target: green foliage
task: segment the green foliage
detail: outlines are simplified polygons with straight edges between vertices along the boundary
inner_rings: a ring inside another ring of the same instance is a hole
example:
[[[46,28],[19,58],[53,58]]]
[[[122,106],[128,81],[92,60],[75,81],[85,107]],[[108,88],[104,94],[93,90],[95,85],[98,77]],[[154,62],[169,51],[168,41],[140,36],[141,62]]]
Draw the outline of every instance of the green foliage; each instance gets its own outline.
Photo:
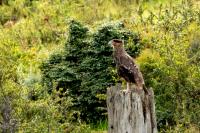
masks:
[[[17,123],[16,114],[13,110],[17,109],[18,105],[19,104],[15,101],[18,100],[20,97],[20,92],[19,94],[20,86],[19,84],[18,86],[18,80],[16,71],[17,67],[16,67],[19,53],[17,44],[14,40],[9,38],[6,36],[0,40],[0,51],[1,49],[0,58],[0,104],[0,113],[1,111],[0,119],[1,123],[0,125],[3,127],[6,125],[8,125],[8,127],[3,128],[0,129],[0,132],[7,132],[16,131],[17,127]],[[4,36],[2,35],[4,34],[0,33],[1,36]],[[13,123],[10,122],[13,121]]]
[[[61,98],[59,97],[59,93],[55,91],[52,95],[48,95],[48,94],[43,92],[43,96],[38,98],[37,101],[32,102],[32,101],[25,100],[23,105],[20,106],[23,107],[19,109],[21,109],[20,118],[21,124],[19,128],[19,131],[24,132],[33,132],[31,131],[38,132],[64,132],[65,128],[67,130],[72,130],[74,127],[70,125],[70,123],[72,116],[73,112],[70,111],[70,107],[72,106],[72,102],[71,104],[72,99],[70,97],[64,98],[66,97]],[[58,105],[58,103],[59,102],[62,104]],[[52,98],[53,95],[53,100]]]
[[[71,101],[73,100],[69,97],[59,98],[58,92],[53,92],[51,96],[45,91],[43,90],[41,85],[36,81],[32,80],[23,82],[27,84],[24,86],[20,78],[22,77],[17,74],[23,74],[18,72],[20,68],[18,67],[23,56],[23,54],[19,51],[19,47],[15,41],[6,36],[0,41],[0,47],[1,51],[0,58],[1,58],[0,63],[1,68],[0,71],[0,113],[1,111],[0,120],[1,124],[0,132],[18,132],[16,131],[23,132],[47,132],[51,131],[56,132],[62,132],[68,128],[75,128],[70,126],[70,121],[72,117],[72,113],[70,109],[69,109],[72,105]],[[57,105],[58,101],[62,101],[62,105]],[[63,124],[59,122],[64,120]]]
[[[140,48],[138,47],[143,45],[141,45],[139,36],[125,29],[121,23],[115,24],[105,24],[92,33],[89,33],[89,29],[84,26],[78,22],[71,20],[69,27],[69,34],[67,42],[65,46],[64,52],[50,56],[49,60],[43,63],[41,67],[45,84],[51,83],[52,81],[57,82],[57,91],[59,88],[63,88],[63,92],[67,92],[67,96],[71,96],[74,100],[74,109],[81,112],[80,116],[83,120],[88,121],[96,121],[99,119],[103,119],[102,116],[104,116],[106,112],[106,106],[105,99],[99,99],[98,95],[105,94],[107,87],[115,83],[116,77],[116,73],[113,72],[114,66],[115,66],[112,57],[112,48],[108,44],[109,40],[116,38],[120,38],[130,42],[128,48],[130,48],[129,52],[135,53],[135,57],[139,53],[142,47]],[[49,84],[49,89],[52,89]]]
[[[178,132],[186,132],[186,126],[190,127],[190,122],[198,126],[200,125],[197,119],[200,119],[199,112],[200,107],[199,104],[200,100],[199,89],[200,85],[199,83],[200,79],[199,70],[199,60],[198,62],[199,53],[197,37],[200,34],[196,31],[199,29],[199,20],[197,15],[195,15],[195,12],[199,12],[199,9],[193,8],[190,2],[183,2],[182,5],[177,5],[168,9],[168,10],[160,8],[160,14],[151,16],[153,18],[141,21],[144,24],[151,23],[156,30],[157,30],[153,32],[148,40],[152,45],[151,50],[144,51],[142,55],[138,59],[140,63],[147,85],[154,88],[156,102],[157,118],[158,126],[162,132],[168,131],[171,132],[168,128],[174,125],[179,125],[174,129]],[[151,30],[150,26],[147,30]]]
[[[200,108],[199,87],[200,89],[199,61],[200,11],[199,0],[179,0],[175,1],[163,0],[108,0],[95,0],[91,1],[77,0],[55,0],[51,1],[41,0],[4,0],[0,2],[0,103],[0,133],[3,129],[1,124],[6,122],[5,116],[9,116],[8,128],[3,131],[9,132],[13,131],[22,132],[96,132],[93,130],[106,130],[106,124],[96,123],[97,126],[83,124],[79,118],[84,118],[90,120],[99,117],[104,118],[106,113],[105,109],[106,87],[118,81],[111,56],[111,47],[107,45],[107,41],[113,37],[124,39],[126,44],[126,49],[131,56],[138,57],[136,60],[139,64],[144,75],[146,83],[148,87],[153,87],[155,94],[158,128],[160,132],[165,132],[169,133],[178,132],[190,132],[194,133],[199,131]],[[79,21],[84,22],[87,26],[75,21],[65,24],[70,18],[74,18]],[[120,20],[122,23],[107,24],[102,22]],[[39,68],[42,62],[42,66],[42,76]],[[41,80],[46,84],[47,87],[42,86]],[[67,41],[66,38],[66,28],[68,27]],[[139,55],[144,46],[145,43],[145,50]]]

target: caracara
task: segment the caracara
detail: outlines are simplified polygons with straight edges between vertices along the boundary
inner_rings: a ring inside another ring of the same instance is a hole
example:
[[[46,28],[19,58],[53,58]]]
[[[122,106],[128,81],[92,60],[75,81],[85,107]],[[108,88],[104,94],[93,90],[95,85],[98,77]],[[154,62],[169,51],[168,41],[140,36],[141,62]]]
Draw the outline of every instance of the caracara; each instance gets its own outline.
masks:
[[[131,83],[134,83],[136,85],[136,89],[139,90],[145,89],[144,90],[146,93],[146,88],[144,82],[144,80],[142,74],[139,69],[139,68],[136,64],[131,56],[125,51],[124,46],[124,42],[122,40],[118,39],[114,39],[110,41],[109,44],[111,44],[113,48],[113,52],[114,60],[116,64],[117,70],[119,76],[124,78],[126,80],[127,84],[127,92],[130,92]]]

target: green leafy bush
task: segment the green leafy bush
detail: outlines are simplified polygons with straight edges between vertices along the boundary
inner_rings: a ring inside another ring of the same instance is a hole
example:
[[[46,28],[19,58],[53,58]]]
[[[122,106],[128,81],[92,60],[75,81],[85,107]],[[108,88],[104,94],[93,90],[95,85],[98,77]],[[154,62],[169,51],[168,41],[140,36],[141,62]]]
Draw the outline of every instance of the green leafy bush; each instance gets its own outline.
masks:
[[[199,125],[198,119],[200,118],[199,113],[200,106],[199,105],[200,100],[199,89],[200,85],[199,64],[199,45],[198,41],[199,31],[198,33],[199,25],[199,16],[195,13],[200,11],[192,6],[192,2],[182,1],[182,3],[175,6],[170,7],[162,9],[162,4],[160,7],[160,14],[150,14],[148,19],[144,20],[143,18],[141,21],[141,25],[145,25],[151,23],[151,25],[147,31],[151,33],[147,37],[145,41],[151,45],[150,50],[146,50],[140,55],[139,60],[142,72],[143,72],[146,84],[154,88],[156,107],[158,127],[160,131],[167,132],[167,131],[171,132],[170,128],[171,128],[178,132],[185,132],[187,127],[192,127],[191,123],[198,127]],[[152,26],[155,31],[151,31]]]
[[[52,88],[52,81],[57,83],[56,87],[58,91],[61,87],[66,95],[64,96],[71,96],[74,100],[73,102],[75,110],[79,110],[81,112],[80,116],[83,120],[88,121],[96,121],[100,119],[104,119],[106,111],[105,95],[103,96],[106,92],[106,88],[118,81],[117,80],[116,72],[114,70],[115,65],[112,58],[112,48],[107,44],[111,39],[118,38],[124,39],[126,43],[130,44],[125,46],[132,55],[137,56],[143,46],[140,42],[140,38],[138,34],[129,31],[125,29],[122,23],[105,24],[101,26],[92,32],[90,32],[88,28],[84,26],[80,23],[72,20],[69,26],[69,36],[63,52],[62,53],[54,54],[45,62],[42,64],[41,68],[43,75],[44,83],[48,86],[50,93]]]

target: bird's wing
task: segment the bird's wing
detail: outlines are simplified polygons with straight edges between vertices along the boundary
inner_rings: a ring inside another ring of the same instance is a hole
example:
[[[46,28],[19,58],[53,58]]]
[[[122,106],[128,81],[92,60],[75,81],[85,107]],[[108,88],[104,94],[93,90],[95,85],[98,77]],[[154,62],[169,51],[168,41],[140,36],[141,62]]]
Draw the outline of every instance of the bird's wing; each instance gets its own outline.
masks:
[[[132,75],[130,76],[133,76],[136,83],[137,84],[144,84],[144,80],[142,74],[139,69],[139,68],[134,61],[128,54],[128,56],[126,55],[121,57],[123,58],[120,60],[119,68],[120,66],[121,68],[126,70],[127,71]]]

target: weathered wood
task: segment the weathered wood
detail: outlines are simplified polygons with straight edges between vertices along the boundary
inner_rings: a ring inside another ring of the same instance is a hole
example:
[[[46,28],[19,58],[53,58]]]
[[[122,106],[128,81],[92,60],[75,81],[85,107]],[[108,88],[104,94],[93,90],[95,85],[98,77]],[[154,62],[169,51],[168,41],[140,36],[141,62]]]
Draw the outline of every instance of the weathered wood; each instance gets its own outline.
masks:
[[[157,129],[155,113],[155,107],[153,91],[154,90],[150,89],[148,95],[143,92],[137,93],[139,92],[132,91],[129,93],[124,92],[121,88],[121,84],[117,84],[119,85],[111,87],[107,91],[107,98],[108,118],[108,133],[157,133]]]

